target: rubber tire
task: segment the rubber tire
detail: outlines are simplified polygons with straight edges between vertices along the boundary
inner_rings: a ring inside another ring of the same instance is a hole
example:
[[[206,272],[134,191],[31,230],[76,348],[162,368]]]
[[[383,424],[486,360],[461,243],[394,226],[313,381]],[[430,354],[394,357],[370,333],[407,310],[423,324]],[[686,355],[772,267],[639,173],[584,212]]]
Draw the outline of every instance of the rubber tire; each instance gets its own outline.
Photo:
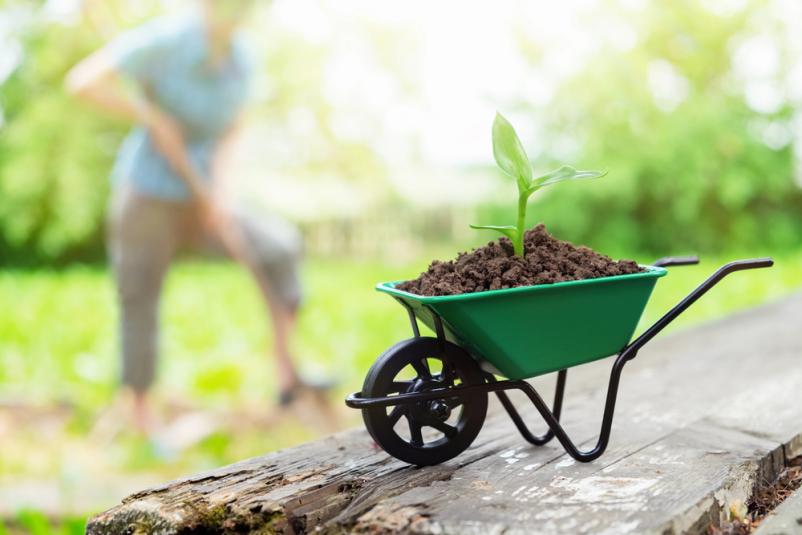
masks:
[[[391,424],[385,407],[362,409],[363,420],[368,431],[378,445],[393,457],[413,465],[422,466],[435,465],[454,458],[470,446],[482,428],[487,410],[487,393],[482,392],[461,404],[462,412],[456,425],[457,434],[451,438],[444,436],[433,444],[413,445],[398,435]],[[464,386],[485,383],[484,375],[477,363],[465,350],[450,342],[443,342],[431,337],[419,337],[402,341],[388,349],[378,358],[370,369],[363,384],[362,395],[366,398],[387,396],[393,381],[401,370],[414,359],[437,358],[450,362]]]

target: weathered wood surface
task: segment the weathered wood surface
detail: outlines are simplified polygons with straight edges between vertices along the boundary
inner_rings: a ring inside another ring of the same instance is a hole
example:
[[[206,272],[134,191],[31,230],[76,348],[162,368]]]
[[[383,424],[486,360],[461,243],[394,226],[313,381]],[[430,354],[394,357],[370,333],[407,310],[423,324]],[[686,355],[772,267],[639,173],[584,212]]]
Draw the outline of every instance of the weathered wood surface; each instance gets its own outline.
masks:
[[[377,450],[364,430],[355,430],[139,492],[91,521],[87,531],[92,534],[129,532],[148,533],[238,532],[477,533],[667,533],[700,532],[726,515],[732,503],[746,502],[757,480],[774,477],[785,460],[802,452],[802,294],[792,298],[659,339],[647,345],[625,369],[610,447],[604,456],[589,464],[574,463],[555,442],[539,448],[526,445],[495,400],[485,427],[472,447],[453,461],[432,468],[412,468]],[[564,423],[574,438],[587,447],[596,438],[611,360],[604,360],[569,371]],[[525,412],[533,423],[540,422],[533,409]]]

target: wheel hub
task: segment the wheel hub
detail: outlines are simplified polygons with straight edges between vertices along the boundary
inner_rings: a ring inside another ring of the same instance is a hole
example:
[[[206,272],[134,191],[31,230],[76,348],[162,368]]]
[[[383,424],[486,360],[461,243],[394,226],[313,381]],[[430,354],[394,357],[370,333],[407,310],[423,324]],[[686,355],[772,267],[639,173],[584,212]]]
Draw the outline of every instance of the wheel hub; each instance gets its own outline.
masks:
[[[449,406],[442,400],[436,400],[429,402],[429,411],[430,416],[442,422],[444,422],[448,420],[451,414],[451,410]]]
[[[421,421],[429,421],[433,420],[443,422],[447,421],[451,415],[451,409],[444,399],[436,399],[434,400],[417,403],[411,406],[411,416]],[[418,379],[413,386],[410,392],[426,392],[447,387],[447,384],[439,381],[427,381],[422,379]]]

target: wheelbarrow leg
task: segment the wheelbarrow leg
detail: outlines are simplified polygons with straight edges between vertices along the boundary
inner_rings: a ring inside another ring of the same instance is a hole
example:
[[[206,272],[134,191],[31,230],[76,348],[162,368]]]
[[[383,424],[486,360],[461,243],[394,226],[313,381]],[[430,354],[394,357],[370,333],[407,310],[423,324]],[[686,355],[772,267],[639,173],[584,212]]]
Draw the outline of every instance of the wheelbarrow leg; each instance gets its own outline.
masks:
[[[528,428],[512,402],[503,390],[494,392],[524,439],[536,446],[541,446],[549,442],[555,435],[551,427],[543,435],[534,435]],[[567,370],[559,370],[557,378],[553,406],[550,412],[553,414],[555,420],[559,421],[562,405],[567,374]],[[497,382],[494,376],[488,375],[488,382]]]
[[[601,429],[597,443],[592,449],[585,451],[579,450],[569,437],[559,422],[559,414],[551,411],[539,394],[532,385],[525,381],[515,381],[513,388],[519,389],[527,395],[549,427],[549,431],[544,437],[550,435],[556,437],[568,454],[576,460],[582,462],[591,462],[603,454],[607,447],[610,437],[621,372],[625,363],[635,356],[624,351],[617,357],[610,376]],[[560,385],[558,376],[558,390]]]
[[[531,384],[524,381],[515,381],[512,387],[523,391],[530,399],[546,422],[550,429],[569,455],[581,462],[591,462],[604,453],[609,442],[621,373],[625,364],[636,356],[638,351],[659,332],[726,276],[734,272],[742,270],[769,267],[774,264],[770,257],[732,262],[724,265],[695,289],[636,339],[623,349],[616,359],[610,376],[601,428],[597,443],[591,450],[580,451],[571,440],[559,422],[559,413],[552,412]],[[679,265],[695,263],[695,258],[663,259],[663,265]]]

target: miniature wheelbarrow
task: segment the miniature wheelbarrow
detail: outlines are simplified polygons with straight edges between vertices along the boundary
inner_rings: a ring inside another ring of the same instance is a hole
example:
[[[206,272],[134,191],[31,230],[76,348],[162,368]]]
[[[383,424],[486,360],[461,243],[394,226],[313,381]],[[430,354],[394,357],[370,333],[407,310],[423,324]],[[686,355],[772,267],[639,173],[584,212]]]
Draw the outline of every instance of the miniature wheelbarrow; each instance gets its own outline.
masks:
[[[728,262],[634,340],[630,340],[658,278],[667,274],[665,267],[699,263],[697,257],[668,257],[657,261],[640,273],[448,296],[420,296],[395,289],[396,282],[379,284],[377,289],[396,298],[408,311],[414,337],[400,342],[385,351],[370,368],[360,392],[347,396],[348,407],[361,409],[366,428],[377,444],[392,456],[416,466],[433,465],[452,459],[469,447],[481,429],[486,415],[489,392],[495,393],[522,436],[533,445],[544,445],[555,436],[569,455],[580,462],[590,462],[603,454],[609,442],[620,376],[624,365],[651,339],[723,278],[735,271],[773,266],[771,258]],[[589,451],[579,451],[559,422],[568,368],[617,354],[609,381],[599,440]],[[548,425],[548,432],[536,436],[530,431],[505,392],[518,389],[527,395]],[[527,379],[557,371],[554,401],[551,410]],[[417,319],[436,332],[436,337],[420,336]]]

